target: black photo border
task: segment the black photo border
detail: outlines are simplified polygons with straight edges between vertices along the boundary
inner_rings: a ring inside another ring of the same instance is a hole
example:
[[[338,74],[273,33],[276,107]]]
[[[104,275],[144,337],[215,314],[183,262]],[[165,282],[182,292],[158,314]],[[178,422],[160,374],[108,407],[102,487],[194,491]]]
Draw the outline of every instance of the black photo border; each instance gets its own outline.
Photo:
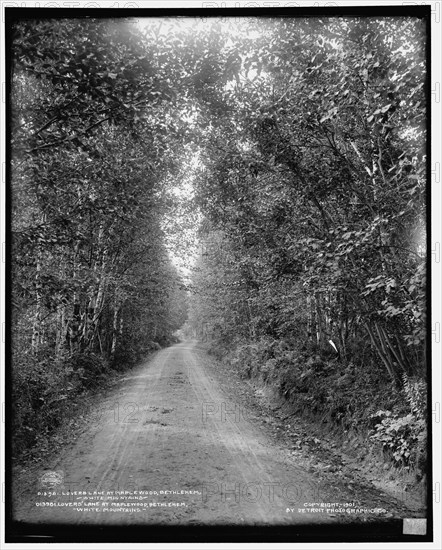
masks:
[[[295,524],[291,526],[248,526],[218,525],[190,526],[162,525],[92,526],[65,524],[30,524],[14,520],[12,513],[12,466],[11,449],[12,437],[11,428],[12,404],[10,398],[6,403],[5,453],[6,465],[5,542],[10,543],[162,543],[181,542],[208,543],[212,542],[241,543],[299,543],[304,542],[381,543],[420,543],[433,541],[432,442],[431,409],[428,415],[428,449],[429,466],[427,480],[427,535],[403,535],[403,518],[353,525],[339,524],[335,526],[312,524]],[[12,57],[12,25],[20,19],[105,18],[169,17],[177,16],[200,17],[291,17],[418,17],[426,21],[426,39],[427,78],[426,87],[427,113],[426,135],[427,163],[426,207],[427,213],[427,252],[431,251],[431,16],[431,5],[408,5],[372,6],[245,8],[179,8],[175,7],[117,9],[107,8],[5,8],[6,96],[6,213],[6,278],[5,381],[6,396],[10,396],[12,386],[11,363],[11,343],[12,339],[11,320],[11,186],[11,135],[10,116]],[[431,327],[431,252],[427,254],[427,357],[432,358]],[[432,402],[431,365],[430,359],[427,366],[428,398],[429,409]]]

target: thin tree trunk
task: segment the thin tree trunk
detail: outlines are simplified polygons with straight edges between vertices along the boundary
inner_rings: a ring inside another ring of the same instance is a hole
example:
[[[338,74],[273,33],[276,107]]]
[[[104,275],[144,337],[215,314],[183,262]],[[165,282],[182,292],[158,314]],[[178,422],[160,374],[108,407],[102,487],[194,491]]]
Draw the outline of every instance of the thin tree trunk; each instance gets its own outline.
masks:
[[[35,278],[35,283],[36,303],[34,317],[33,321],[32,336],[31,346],[33,351],[36,352],[40,343],[41,335],[41,328],[42,306],[42,294],[41,271],[42,253],[41,244],[39,244],[37,248],[37,260]]]
[[[307,333],[309,340],[312,340],[313,332],[313,325],[312,312],[311,297],[308,293],[306,297],[306,301],[307,309],[306,307],[307,313]]]
[[[100,276],[97,294],[94,300],[94,305],[92,319],[90,323],[90,328],[89,332],[90,336],[88,337],[89,347],[93,346],[94,338],[95,334],[98,334],[98,322],[101,315],[103,309],[104,303],[105,292],[107,284],[107,275],[106,271],[107,267],[107,260],[108,254],[107,249],[104,249],[100,272]],[[100,349],[102,348],[101,343],[99,341]]]
[[[56,339],[56,357],[58,361],[61,358],[63,351],[64,344],[66,336],[65,311],[65,305],[63,304],[58,306],[57,311],[57,316]]]
[[[369,335],[373,346],[379,357],[384,364],[393,382],[396,383],[397,379],[388,360],[379,344],[377,343],[371,328],[368,323],[364,324]]]
[[[81,321],[80,310],[80,300],[79,295],[77,290],[74,290],[73,297],[73,303],[72,316],[68,324],[68,334],[70,353],[72,355],[76,352],[78,348],[79,333],[80,319]],[[78,257],[80,246],[81,245],[77,242],[75,246],[73,262],[73,270],[72,277],[75,281],[78,273]]]
[[[383,327],[379,327],[379,329],[381,333],[386,346],[388,348],[395,358],[398,364],[402,369],[405,372],[407,372],[407,368],[400,356],[396,350],[394,345],[391,342]]]
[[[114,309],[113,322],[113,332],[112,336],[111,355],[114,356],[116,351],[117,345],[118,337],[121,333],[122,328],[121,330],[120,326],[122,322],[121,318],[119,324],[119,316],[120,306],[115,305]]]

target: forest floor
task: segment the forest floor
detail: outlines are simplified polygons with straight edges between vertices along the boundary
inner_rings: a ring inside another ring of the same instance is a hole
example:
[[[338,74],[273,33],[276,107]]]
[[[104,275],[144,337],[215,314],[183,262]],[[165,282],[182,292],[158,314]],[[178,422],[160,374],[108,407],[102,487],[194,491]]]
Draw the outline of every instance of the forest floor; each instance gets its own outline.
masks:
[[[13,516],[15,521],[29,524],[130,525],[269,525],[359,523],[422,516],[417,510],[413,512],[403,502],[381,491],[363,477],[354,464],[344,464],[339,450],[311,435],[304,424],[294,417],[289,419],[280,414],[251,383],[239,379],[228,369],[208,355],[204,348],[196,342],[182,342],[156,353],[153,358],[121,376],[107,393],[98,397],[94,407],[71,442],[52,452],[42,464],[16,467],[13,476]]]

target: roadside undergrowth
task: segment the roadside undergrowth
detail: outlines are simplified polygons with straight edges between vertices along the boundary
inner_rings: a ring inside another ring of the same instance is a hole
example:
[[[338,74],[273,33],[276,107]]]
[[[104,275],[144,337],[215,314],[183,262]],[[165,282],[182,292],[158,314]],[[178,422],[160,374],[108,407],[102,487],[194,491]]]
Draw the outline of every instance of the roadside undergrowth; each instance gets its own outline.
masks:
[[[306,345],[296,347],[283,340],[262,339],[251,343],[239,343],[234,347],[228,348],[212,341],[209,351],[218,358],[229,363],[242,377],[269,389],[274,396],[283,400],[294,414],[311,424],[317,434],[332,437],[341,451],[363,466],[368,478],[388,492],[409,492],[424,505],[427,466],[426,453],[427,446],[426,385],[422,378],[407,376],[404,372],[400,385],[393,386],[387,379],[381,366],[373,364],[367,369],[363,363],[345,362],[337,360],[328,350]]]

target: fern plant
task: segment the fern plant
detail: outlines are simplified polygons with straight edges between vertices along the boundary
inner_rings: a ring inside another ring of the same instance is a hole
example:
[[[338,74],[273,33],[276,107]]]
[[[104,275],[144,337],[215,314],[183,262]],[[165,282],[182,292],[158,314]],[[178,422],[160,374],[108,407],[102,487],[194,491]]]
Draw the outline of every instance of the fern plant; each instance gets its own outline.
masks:
[[[396,466],[416,467],[420,470],[424,469],[426,440],[426,383],[420,379],[414,379],[403,373],[403,393],[410,410],[406,415],[394,414],[390,411],[380,410],[370,417],[376,423],[369,436],[372,441],[381,445],[383,449],[392,460]]]
[[[403,386],[403,391],[410,408],[412,414],[416,415],[417,418],[424,419],[426,418],[426,401],[427,403],[426,394],[427,386],[424,380],[410,377],[404,372],[402,376]]]

